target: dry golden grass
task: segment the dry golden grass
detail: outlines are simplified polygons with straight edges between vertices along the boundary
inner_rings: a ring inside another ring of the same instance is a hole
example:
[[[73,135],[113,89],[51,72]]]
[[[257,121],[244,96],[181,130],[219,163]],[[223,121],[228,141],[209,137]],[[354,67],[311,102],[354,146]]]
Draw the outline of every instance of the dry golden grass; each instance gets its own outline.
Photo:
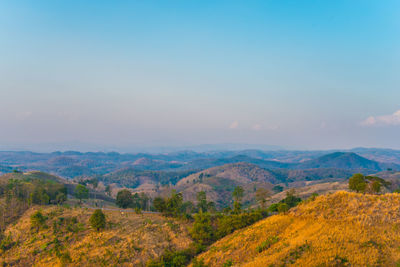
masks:
[[[172,219],[168,219],[156,214],[148,214],[138,215],[133,213],[123,214],[117,211],[104,211],[108,222],[107,228],[101,232],[97,233],[89,227],[89,218],[93,211],[83,208],[62,208],[53,206],[42,208],[42,213],[48,217],[46,222],[47,228],[41,230],[37,233],[31,228],[30,217],[39,207],[28,210],[17,223],[6,230],[6,236],[11,235],[16,244],[10,249],[0,253],[0,265],[5,264],[20,266],[60,266],[64,265],[71,266],[143,266],[150,259],[159,257],[166,248],[186,249],[192,242],[188,235],[185,224]],[[58,222],[60,217],[64,218],[64,222],[69,222],[73,217],[77,217],[78,223],[71,223],[72,227],[68,227],[69,223],[63,223],[55,233],[53,223]]]
[[[234,266],[398,266],[400,258],[400,194],[372,195],[366,195],[344,192],[339,192],[318,197],[313,201],[299,205],[286,214],[272,216],[249,227],[235,232],[212,245],[209,250],[198,257],[211,266],[220,266],[231,260]]]

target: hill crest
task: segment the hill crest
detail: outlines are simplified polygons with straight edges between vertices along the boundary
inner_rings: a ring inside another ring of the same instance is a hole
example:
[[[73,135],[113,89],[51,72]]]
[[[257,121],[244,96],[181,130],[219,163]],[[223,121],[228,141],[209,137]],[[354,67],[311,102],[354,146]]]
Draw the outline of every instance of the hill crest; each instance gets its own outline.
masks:
[[[229,262],[234,266],[395,266],[400,263],[400,237],[399,224],[400,194],[370,195],[342,192],[319,196],[313,201],[308,201],[291,210],[287,213],[272,216],[244,229],[236,231],[213,244],[206,252],[197,257],[202,260],[210,266],[221,266]]]

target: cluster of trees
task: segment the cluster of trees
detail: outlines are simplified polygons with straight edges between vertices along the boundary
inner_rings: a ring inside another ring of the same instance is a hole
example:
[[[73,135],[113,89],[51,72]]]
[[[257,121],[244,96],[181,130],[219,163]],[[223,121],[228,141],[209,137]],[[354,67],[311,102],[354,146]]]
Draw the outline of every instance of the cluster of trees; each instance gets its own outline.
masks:
[[[381,178],[374,176],[365,176],[360,173],[358,173],[353,175],[353,176],[349,178],[349,188],[354,191],[360,193],[362,193],[377,194],[381,192],[382,188],[388,188],[391,184],[392,183],[388,182]]]
[[[302,199],[297,196],[294,189],[293,189],[286,191],[286,197],[277,203],[272,204],[268,209],[269,212],[279,212],[279,213],[288,211],[289,209],[298,205],[302,200]]]
[[[67,193],[66,187],[62,184],[51,180],[33,179],[28,178],[26,179],[10,179],[5,183],[0,184],[0,197],[5,197],[8,202],[12,199],[16,199],[20,201],[28,203],[29,205],[34,204],[46,205],[51,203],[56,204],[60,204],[65,201]]]
[[[186,211],[191,209],[190,208],[194,205],[191,203],[184,203],[183,201],[183,197],[181,193],[178,193],[174,190],[172,190],[171,195],[169,198],[165,198],[157,197],[153,200],[153,205],[154,209],[162,213],[167,216],[178,217],[179,217],[187,213]]]
[[[201,211],[204,212],[215,212],[216,210],[215,203],[211,201],[207,201],[206,192],[202,191],[198,192],[196,197],[197,199],[197,205],[189,201],[184,202],[182,194],[178,193],[173,189],[170,197],[164,198],[160,197],[156,197],[153,201],[153,207],[155,210],[160,212],[167,216],[178,217],[191,217],[191,214]]]
[[[97,188],[99,182],[97,178],[95,176],[94,178],[86,179],[82,180],[84,179],[79,180],[79,182],[78,183],[85,186],[91,185],[93,188]]]
[[[144,193],[137,194],[139,193],[132,194],[129,190],[125,189],[120,191],[119,191],[116,198],[116,203],[120,208],[124,208],[124,209],[128,208],[132,208],[142,210],[149,210],[150,208],[150,198]]]

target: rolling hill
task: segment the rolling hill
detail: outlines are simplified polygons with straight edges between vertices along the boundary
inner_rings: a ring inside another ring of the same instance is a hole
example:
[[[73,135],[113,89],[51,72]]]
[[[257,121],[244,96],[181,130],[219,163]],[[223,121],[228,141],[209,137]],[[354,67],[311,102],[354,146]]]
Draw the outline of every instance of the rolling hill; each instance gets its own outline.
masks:
[[[371,195],[342,192],[317,197],[315,200],[309,200],[286,213],[272,216],[244,229],[236,231],[213,244],[205,253],[199,255],[197,259],[202,259],[210,266],[221,266],[225,264],[231,266],[398,266],[400,262],[400,223],[400,194]]]
[[[108,222],[105,231],[97,232],[90,228],[88,220],[93,210],[82,208],[69,208],[49,206],[45,207],[36,207],[29,210],[18,220],[16,224],[8,227],[5,232],[5,236],[11,241],[6,250],[0,249],[0,266],[144,266],[149,259],[157,258],[163,254],[166,249],[186,249],[192,242],[188,234],[186,224],[182,222],[160,216],[156,214],[147,214],[139,215],[132,213],[121,213],[117,211],[104,211]],[[31,228],[30,217],[39,208],[47,219],[43,228],[38,231]]]
[[[361,171],[380,171],[386,168],[394,167],[396,164],[388,164],[382,163],[364,158],[355,153],[351,152],[337,152],[325,155],[324,155],[315,159],[312,159],[293,166],[290,168],[303,169],[328,168],[344,169],[348,170]]]
[[[177,183],[175,188],[182,193],[185,200],[196,201],[196,193],[200,191],[206,191],[208,199],[215,202],[219,206],[225,206],[230,204],[232,198],[231,195],[235,187],[239,185],[243,187],[246,193],[245,194],[244,202],[254,202],[255,188],[262,187],[272,189],[272,183],[278,182],[278,175],[269,170],[261,168],[256,165],[248,163],[240,162],[241,163],[226,164],[221,166],[215,167],[196,173],[192,174],[187,177],[182,179]]]

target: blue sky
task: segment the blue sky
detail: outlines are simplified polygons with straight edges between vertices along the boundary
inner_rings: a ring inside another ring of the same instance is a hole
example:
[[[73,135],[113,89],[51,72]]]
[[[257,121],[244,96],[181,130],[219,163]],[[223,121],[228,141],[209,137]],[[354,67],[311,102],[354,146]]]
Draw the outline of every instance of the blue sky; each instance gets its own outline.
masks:
[[[288,148],[311,149],[346,148],[361,146],[400,148],[400,59],[400,3],[396,1],[347,0],[343,1],[122,1],[5,1],[0,3],[0,148],[23,148],[46,143],[57,149],[57,144],[84,144],[96,144],[100,147],[175,146],[211,143],[238,143],[278,145]]]

